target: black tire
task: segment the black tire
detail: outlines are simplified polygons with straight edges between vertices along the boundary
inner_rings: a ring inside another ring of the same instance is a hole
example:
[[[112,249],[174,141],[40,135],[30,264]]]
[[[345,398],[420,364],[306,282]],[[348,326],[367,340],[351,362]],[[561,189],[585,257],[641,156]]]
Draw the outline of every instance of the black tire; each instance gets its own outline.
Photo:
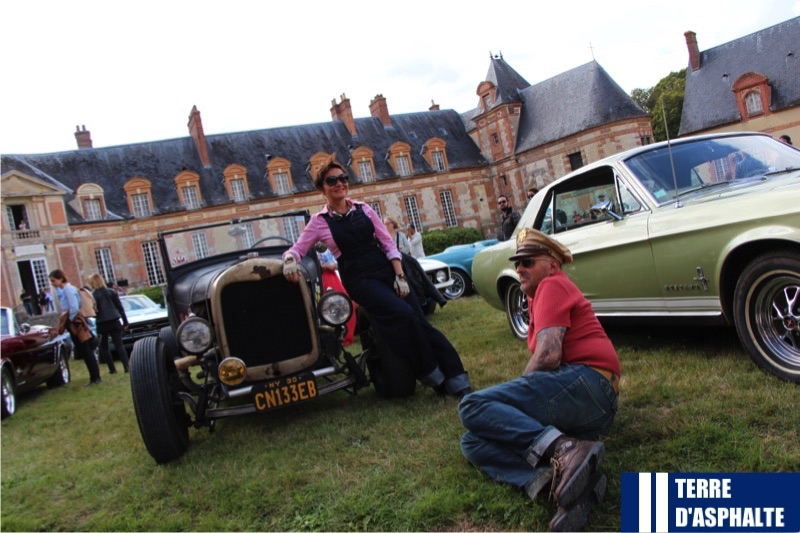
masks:
[[[734,294],[734,321],[739,338],[753,360],[759,368],[783,380],[800,383],[800,253],[788,250],[779,250],[756,257],[744,270],[737,283]]]
[[[454,282],[449,288],[445,289],[444,294],[448,299],[455,299],[473,294],[473,285],[470,276],[463,271],[456,269],[451,269],[451,276]]]
[[[526,340],[529,327],[529,313],[527,296],[522,291],[519,282],[514,281],[507,286],[505,293],[505,305],[507,318],[511,329],[515,337],[521,340]]]
[[[15,384],[10,369],[4,368],[0,376],[0,386],[2,397],[0,405],[0,413],[2,420],[15,414],[16,410],[16,397]]]
[[[148,452],[160,464],[179,458],[188,449],[188,428],[191,423],[184,403],[177,393],[182,388],[172,358],[168,357],[164,344],[158,337],[148,337],[139,340],[134,344],[130,367],[132,396],[139,429]]]
[[[58,359],[58,369],[46,382],[47,386],[52,388],[65,385],[71,381],[71,375],[65,347],[61,347],[59,350]]]
[[[369,371],[369,376],[379,397],[394,398],[408,397],[414,394],[416,387],[416,380],[410,363],[394,354],[377,329],[371,326],[369,315],[363,308],[359,308],[357,322],[362,349],[367,352],[367,367]]]
[[[158,337],[163,343],[168,357],[173,360],[180,357],[180,352],[175,335],[170,326],[165,326],[159,332]]]

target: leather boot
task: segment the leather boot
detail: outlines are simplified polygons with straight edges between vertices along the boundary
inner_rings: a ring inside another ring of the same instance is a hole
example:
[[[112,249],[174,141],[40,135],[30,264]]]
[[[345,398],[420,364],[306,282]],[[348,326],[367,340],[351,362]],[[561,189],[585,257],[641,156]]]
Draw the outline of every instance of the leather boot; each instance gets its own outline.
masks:
[[[604,456],[604,444],[600,442],[579,440],[562,434],[553,444],[553,449],[551,457],[551,464],[554,470],[552,497],[562,507],[569,508],[584,491],[588,484],[592,475],[597,472],[602,463]]]
[[[603,474],[594,473],[588,486],[577,500],[569,509],[559,506],[556,514],[549,524],[549,531],[582,531],[587,524],[589,515],[594,506],[602,501],[605,495],[607,486],[607,477]]]

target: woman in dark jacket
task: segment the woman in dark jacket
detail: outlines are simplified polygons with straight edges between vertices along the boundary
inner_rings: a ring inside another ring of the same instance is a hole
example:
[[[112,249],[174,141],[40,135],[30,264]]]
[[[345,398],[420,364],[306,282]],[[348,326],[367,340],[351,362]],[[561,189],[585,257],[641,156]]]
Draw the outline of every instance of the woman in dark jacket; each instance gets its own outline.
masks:
[[[98,273],[90,275],[89,284],[92,289],[97,308],[96,321],[97,332],[101,337],[99,350],[101,358],[105,360],[111,374],[117,373],[114,362],[109,350],[109,334],[112,338],[116,350],[125,372],[129,372],[129,362],[127,352],[122,340],[123,329],[128,329],[128,321],[123,307],[116,291],[107,287],[105,281]]]

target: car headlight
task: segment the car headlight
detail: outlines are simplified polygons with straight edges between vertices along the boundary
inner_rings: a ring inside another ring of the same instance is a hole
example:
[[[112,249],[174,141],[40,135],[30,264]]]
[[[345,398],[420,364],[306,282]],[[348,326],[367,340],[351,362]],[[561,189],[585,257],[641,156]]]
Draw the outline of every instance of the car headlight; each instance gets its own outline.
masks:
[[[234,357],[228,357],[223,360],[218,367],[218,375],[221,381],[226,384],[232,386],[238,385],[245,380],[247,370],[246,366],[242,360]]]
[[[448,280],[448,276],[446,271],[444,270],[437,270],[435,274],[436,282],[438,283],[442,283],[447,281]]]
[[[333,291],[328,291],[322,295],[318,305],[319,316],[330,325],[339,326],[346,323],[351,318],[353,311],[352,301],[344,293]]]
[[[210,348],[213,342],[214,338],[213,332],[208,322],[200,317],[191,317],[179,325],[176,332],[177,342],[186,352],[193,354],[199,354],[203,353]]]

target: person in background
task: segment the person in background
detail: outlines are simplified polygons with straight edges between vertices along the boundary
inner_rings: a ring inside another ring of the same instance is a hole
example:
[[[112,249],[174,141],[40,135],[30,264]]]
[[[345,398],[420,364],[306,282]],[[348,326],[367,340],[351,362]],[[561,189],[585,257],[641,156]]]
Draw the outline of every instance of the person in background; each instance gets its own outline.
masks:
[[[337,260],[341,279],[350,296],[369,314],[372,324],[381,334],[396,356],[408,361],[416,377],[423,385],[432,387],[437,394],[460,398],[471,391],[469,380],[458,353],[446,337],[426,320],[415,295],[411,292],[394,239],[373,209],[367,204],[349,199],[349,177],[341,164],[331,161],[319,169],[313,182],[324,198],[326,206],[312,216],[296,243],[283,254],[284,264],[283,271],[288,282],[299,283],[302,278],[300,261],[318,241],[324,243]]]
[[[29,293],[27,289],[24,289],[20,296],[20,298],[24,306],[28,316],[33,316],[35,313],[34,302],[33,296]]]
[[[497,239],[500,241],[505,241],[509,239],[521,217],[518,211],[514,210],[510,203],[508,197],[504,195],[499,195],[497,203],[501,213],[501,217],[500,224],[497,231]]]
[[[393,217],[385,216],[383,220],[384,225],[388,230],[391,237],[394,241],[397,248],[400,252],[411,255],[411,246],[406,236],[403,232],[399,231],[400,225]]]
[[[461,449],[467,460],[495,480],[509,484],[523,491],[534,501],[545,487],[551,487],[550,496],[559,506],[550,524],[550,531],[579,531],[585,527],[591,508],[605,496],[606,478],[599,470],[605,454],[604,443],[594,440],[609,431],[617,411],[620,373],[619,359],[613,346],[592,310],[591,304],[562,270],[562,264],[573,262],[572,254],[565,246],[537,230],[523,229],[517,236],[517,253],[512,256],[523,292],[527,295],[530,314],[528,345],[531,356],[521,377],[468,395],[459,404],[459,414],[467,432],[462,436]]]
[[[420,233],[416,231],[416,227],[412,224],[407,224],[407,233],[411,251],[410,255],[418,259],[426,256],[425,255],[422,237]]]
[[[81,342],[74,331],[76,327],[88,327],[86,320],[79,312],[80,308],[80,297],[77,288],[70,284],[62,270],[57,269],[48,273],[51,284],[56,290],[62,313],[66,314],[65,319],[67,329],[69,329],[76,357],[82,357],[89,372],[90,380],[89,385],[96,385],[101,383],[99,368],[95,357],[90,348],[90,340]]]
[[[533,197],[540,191],[537,187],[530,187],[527,191],[527,197],[529,203]]]
[[[786,134],[779,136],[779,140],[784,143],[788,145],[793,145],[792,141],[790,136]]]
[[[109,349],[109,335],[113,341],[115,349],[123,366],[125,374],[129,372],[129,361],[127,351],[122,339],[122,333],[129,325],[125,310],[116,291],[107,287],[105,282],[98,272],[89,276],[89,282],[96,305],[96,323],[97,333],[101,336],[99,345],[100,357],[106,361],[110,374],[116,374],[114,361]]]
[[[322,243],[317,243],[316,248],[317,253],[322,269],[322,279],[323,291],[333,290],[347,294],[347,292],[342,283],[337,272],[338,268],[338,263],[328,248]],[[353,301],[353,313],[346,325],[347,329],[343,341],[343,346],[348,346],[352,344],[357,325],[357,303]]]

